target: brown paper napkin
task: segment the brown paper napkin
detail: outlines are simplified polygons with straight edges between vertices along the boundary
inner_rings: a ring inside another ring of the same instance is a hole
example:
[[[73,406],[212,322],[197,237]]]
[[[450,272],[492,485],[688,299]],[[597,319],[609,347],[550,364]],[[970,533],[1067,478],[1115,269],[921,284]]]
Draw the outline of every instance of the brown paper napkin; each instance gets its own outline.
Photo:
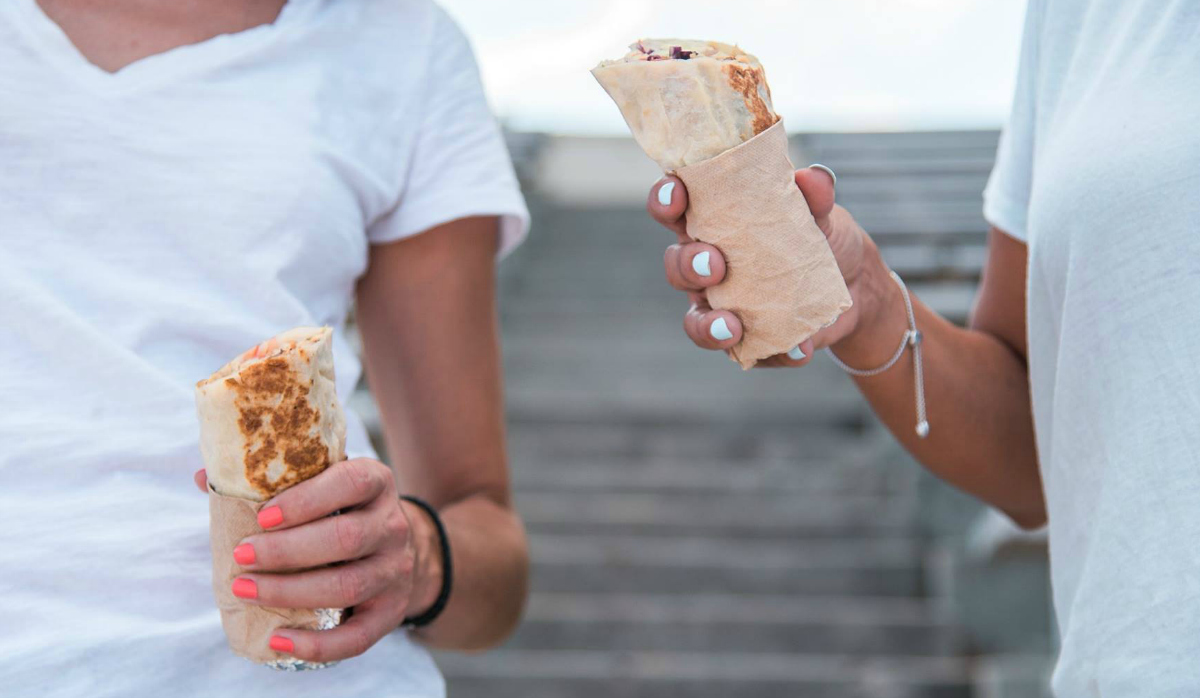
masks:
[[[731,350],[731,357],[747,370],[766,357],[788,352],[823,327],[830,325],[853,304],[836,261],[795,182],[782,120],[752,139],[713,158],[676,171],[688,190],[687,230],[691,237],[718,247],[727,262],[724,282],[706,291],[712,308],[736,313],[743,326],[743,340]]]
[[[257,514],[263,503],[220,495],[209,487],[210,528],[213,563],[213,591],[230,648],[239,656],[280,669],[290,670],[319,668],[331,665],[305,662],[270,649],[268,643],[271,636],[279,627],[321,630],[332,628],[340,622],[341,611],[336,609],[279,609],[248,604],[232,594],[232,582],[243,570],[233,559],[233,549],[245,538],[261,531],[257,523]]]

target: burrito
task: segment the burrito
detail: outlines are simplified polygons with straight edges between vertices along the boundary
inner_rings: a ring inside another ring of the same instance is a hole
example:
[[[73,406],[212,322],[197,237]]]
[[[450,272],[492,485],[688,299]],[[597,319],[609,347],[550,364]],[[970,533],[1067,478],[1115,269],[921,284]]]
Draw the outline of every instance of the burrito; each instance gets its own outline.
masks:
[[[623,59],[603,62],[591,72],[615,101],[639,145],[667,173],[712,158],[762,133],[780,120],[775,113],[764,70],[757,58],[731,45],[715,42],[674,39],[643,39],[630,46],[631,50]]]
[[[746,370],[769,356],[788,352],[820,329],[833,323],[852,304],[845,282],[821,229],[817,226],[795,181],[782,120],[775,112],[764,69],[757,58],[732,45],[716,42],[673,39],[635,41],[624,58],[603,62],[591,72],[616,103],[640,147],[667,173],[676,174],[688,188],[689,206],[686,215],[689,236],[718,247],[727,262],[724,282],[707,290],[706,296],[713,309],[734,311],[743,325],[743,338],[728,354]]]
[[[219,494],[262,502],[293,485],[318,474],[333,463],[344,459],[346,421],[335,392],[331,329],[302,327],[283,333],[251,349],[196,385],[196,400],[201,429],[201,450],[209,482]]]
[[[331,328],[302,327],[283,333],[252,348],[197,384],[195,394],[200,430],[200,446],[210,489],[210,531],[213,559],[213,589],[229,644],[236,654],[277,669],[294,670],[323,667],[272,651],[267,644],[277,628],[329,629],[341,622],[341,609],[277,609],[246,604],[232,595],[231,584],[241,571],[231,552],[245,538],[260,531],[256,517],[261,504],[285,489],[314,476],[345,457],[345,417],[335,392]]]

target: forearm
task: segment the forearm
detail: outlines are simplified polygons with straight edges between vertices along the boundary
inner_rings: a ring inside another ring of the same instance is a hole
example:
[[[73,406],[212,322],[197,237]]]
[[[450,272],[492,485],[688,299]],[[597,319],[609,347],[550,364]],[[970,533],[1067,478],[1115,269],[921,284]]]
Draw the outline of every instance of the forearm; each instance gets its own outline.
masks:
[[[449,541],[452,558],[452,592],[447,606],[435,622],[417,632],[417,637],[427,644],[443,649],[480,650],[497,644],[510,634],[517,625],[527,595],[529,555],[523,527],[514,511],[481,493],[450,504],[439,510]],[[417,548],[427,550],[425,560],[418,559],[417,565],[433,572],[425,577],[431,584],[414,592],[414,613],[421,613],[432,604],[440,587],[442,567],[435,530],[429,541]]]
[[[914,368],[909,354],[884,374],[854,380],[882,420],[909,452],[935,475],[1004,511],[1018,524],[1030,528],[1045,523],[1045,509],[1037,461],[1026,366],[1020,356],[998,338],[986,332],[957,327],[929,309],[914,295],[912,299],[918,329],[923,333],[922,351],[929,433],[924,440],[916,435]],[[863,285],[855,294],[864,306],[857,330],[833,348],[840,359],[857,368],[877,367],[890,358],[908,325],[902,294],[872,245],[865,255],[867,267],[856,282]]]

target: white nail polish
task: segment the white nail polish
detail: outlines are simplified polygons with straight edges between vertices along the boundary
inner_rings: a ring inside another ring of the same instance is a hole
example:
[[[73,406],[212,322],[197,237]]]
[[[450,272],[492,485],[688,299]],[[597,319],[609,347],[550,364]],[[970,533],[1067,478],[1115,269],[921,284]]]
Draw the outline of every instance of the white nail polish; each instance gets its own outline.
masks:
[[[670,181],[661,186],[658,192],[657,197],[660,204],[665,207],[671,205],[673,191],[675,187],[675,182]]]
[[[704,251],[692,257],[692,268],[699,276],[707,277],[711,275],[710,258],[710,252]]]
[[[802,360],[806,358],[806,354],[801,350],[799,346],[797,346],[787,352],[787,356],[792,360],[797,361]]]
[[[712,337],[718,341],[725,341],[731,339],[733,335],[723,317],[719,317],[710,325],[710,333]]]

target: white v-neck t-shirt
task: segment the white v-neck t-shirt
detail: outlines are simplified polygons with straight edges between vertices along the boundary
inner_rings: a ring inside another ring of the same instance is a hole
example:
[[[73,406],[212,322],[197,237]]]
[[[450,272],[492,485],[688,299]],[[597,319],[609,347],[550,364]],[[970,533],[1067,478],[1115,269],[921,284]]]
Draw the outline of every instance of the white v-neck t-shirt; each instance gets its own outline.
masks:
[[[499,128],[487,108],[469,44],[443,11],[427,0],[290,0],[274,24],[168,51],[109,75],[87,62],[32,0],[5,0],[0,12],[0,695],[68,698],[149,696],[426,697],[444,694],[443,680],[426,650],[398,631],[361,656],[324,671],[276,673],[233,655],[227,647],[211,592],[207,502],[191,481],[201,466],[193,392],[195,382],[265,337],[299,325],[342,326],[371,245],[395,241],[459,217],[501,215],[503,253],[526,231],[527,215]],[[339,330],[334,340],[338,393],[345,402],[362,373],[355,353]],[[360,419],[348,413],[349,455],[373,455]]]
[[[1169,698],[1200,695],[1200,367],[1200,4],[1193,0],[1030,0],[1016,97],[984,202],[987,220],[1028,244],[1028,349],[1034,420],[1048,512],[1053,595],[1063,645],[1052,685],[1060,697]]]

